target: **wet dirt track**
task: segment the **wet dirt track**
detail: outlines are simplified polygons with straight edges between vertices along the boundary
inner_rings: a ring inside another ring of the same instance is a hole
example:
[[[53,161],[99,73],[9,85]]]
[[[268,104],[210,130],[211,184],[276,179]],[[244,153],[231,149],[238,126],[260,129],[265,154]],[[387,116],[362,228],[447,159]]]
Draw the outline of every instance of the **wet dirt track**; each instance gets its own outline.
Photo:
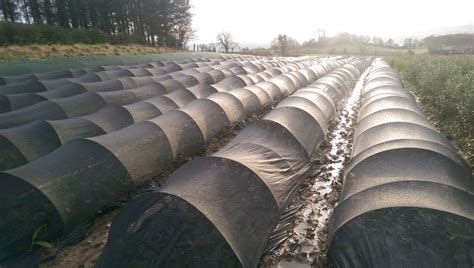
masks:
[[[328,223],[334,207],[337,203],[342,187],[344,169],[350,158],[354,125],[357,119],[357,113],[362,89],[368,72],[368,68],[357,82],[350,96],[339,104],[337,115],[327,135],[326,140],[312,158],[312,168],[308,177],[303,183],[283,215],[280,223],[275,232],[276,233],[274,241],[269,243],[270,249],[262,259],[261,267],[327,267],[328,261],[326,256],[327,244]]]

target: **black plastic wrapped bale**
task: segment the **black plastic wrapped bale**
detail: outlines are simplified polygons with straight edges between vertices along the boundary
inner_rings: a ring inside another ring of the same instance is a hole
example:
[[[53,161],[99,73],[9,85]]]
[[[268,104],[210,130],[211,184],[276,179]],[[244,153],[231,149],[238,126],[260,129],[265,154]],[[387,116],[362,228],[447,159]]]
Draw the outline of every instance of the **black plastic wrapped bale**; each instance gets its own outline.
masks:
[[[277,224],[281,213],[287,202],[298,187],[310,165],[310,156],[319,146],[324,139],[327,130],[329,118],[336,112],[334,108],[328,119],[319,104],[324,96],[319,94],[298,96],[290,96],[278,105],[275,109],[262,119],[244,128],[231,142],[218,152],[208,157],[198,158],[187,163],[174,172],[159,191],[142,196],[126,205],[113,223],[107,244],[96,267],[172,266],[233,266],[256,267],[263,252],[268,238]],[[288,93],[287,83],[281,83],[283,95]],[[359,70],[367,66],[364,62],[357,62]],[[321,88],[313,87],[304,89],[319,92]],[[206,233],[210,234],[204,240],[202,236]]]
[[[83,223],[94,217],[97,211],[107,207],[118,201],[121,197],[165,170],[176,160],[182,157],[188,157],[205,148],[206,144],[212,137],[235,121],[250,115],[242,104],[247,99],[245,95],[220,92],[211,95],[206,99],[193,101],[181,109],[170,111],[151,119],[137,123],[110,133],[92,138],[72,140],[50,153],[18,168],[0,172],[0,183],[6,183],[15,187],[0,187],[0,214],[5,216],[0,219],[0,233],[8,235],[0,237],[0,260],[31,245],[31,237],[35,230],[45,224],[50,232],[39,238],[49,241],[70,232]],[[91,116],[83,118],[98,125],[103,118]],[[34,203],[29,202],[29,196],[39,199]],[[121,112],[123,107],[116,106]],[[287,92],[286,88],[280,92]]]
[[[340,203],[336,207],[330,222],[330,246],[328,255],[336,267],[472,267],[474,263],[474,181],[472,177],[471,168],[446,138],[436,131],[417,105],[410,93],[402,87],[401,81],[397,73],[381,60],[377,60],[376,64],[368,76],[367,85],[363,90],[362,106],[355,132],[351,163],[346,169]]]

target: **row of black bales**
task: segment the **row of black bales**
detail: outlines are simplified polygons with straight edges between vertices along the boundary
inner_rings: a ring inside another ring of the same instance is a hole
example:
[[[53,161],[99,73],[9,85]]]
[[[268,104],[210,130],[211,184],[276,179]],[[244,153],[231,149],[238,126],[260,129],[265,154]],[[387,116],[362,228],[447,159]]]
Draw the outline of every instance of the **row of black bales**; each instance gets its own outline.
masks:
[[[334,116],[338,101],[350,92],[357,79],[368,65],[368,61],[353,60],[325,76],[295,92],[295,86],[282,94],[286,96],[293,93],[262,119],[245,127],[229,144],[211,156],[197,158],[185,164],[174,172],[159,191],[144,195],[128,203],[121,211],[112,225],[108,241],[97,266],[102,267],[229,267],[233,266],[256,267],[265,248],[267,241],[277,224],[283,209],[301,182],[310,166],[310,157],[325,138],[330,120]],[[216,132],[211,127],[225,128],[228,117],[203,118],[203,125],[207,124],[208,131]],[[210,109],[203,106],[200,110]]]
[[[211,138],[232,124],[240,121],[250,114],[271,104],[271,100],[287,95],[346,62],[348,59],[321,62],[305,61],[294,63],[301,69],[294,72],[294,67],[288,67],[290,72],[275,76],[250,88],[241,88],[212,94],[205,99],[194,100],[182,108],[169,111],[158,116],[100,136],[89,138],[74,139],[50,153],[26,165],[0,173],[0,234],[0,260],[30,247],[32,234],[41,226],[46,225],[48,232],[37,239],[51,240],[69,233],[82,223],[93,217],[97,211],[117,202],[122,196],[161,173],[177,159],[190,156],[204,148]],[[224,84],[218,87],[231,89],[236,80],[229,80],[228,84]],[[338,79],[334,78],[331,82],[336,88]],[[268,95],[268,102],[260,102]]]
[[[418,106],[412,94],[403,87],[398,74],[384,60],[378,60],[370,72],[363,90],[362,102],[355,131],[351,163],[346,171],[340,203],[336,207],[330,223],[330,245],[329,256],[337,267],[472,267],[474,263],[474,184],[470,167],[446,138],[437,132]]]
[[[136,98],[139,89],[135,90],[129,94],[122,94],[126,91],[116,91],[99,94],[92,92],[103,99],[87,97],[91,95],[82,94],[71,98],[72,105],[63,105],[69,112],[69,118],[61,120],[37,120],[18,127],[0,130],[0,170],[4,170],[14,168],[32,161],[46,154],[73,139],[96,136],[111,132],[141,121],[153,118],[173,109],[181,108],[193,100],[206,97],[214,93],[252,85],[266,80],[285,71],[297,69],[297,64],[282,66],[282,69],[272,67],[267,70],[264,65],[246,63],[243,67],[247,70],[247,75],[224,74],[227,69],[213,70],[202,74],[217,74],[207,80],[199,82],[191,76],[182,76],[176,80],[170,79],[146,88],[151,90],[153,94],[142,94],[140,98]],[[44,113],[28,114],[33,117],[50,119],[56,117],[48,108]],[[181,82],[180,78],[190,78],[188,83]],[[99,107],[104,107],[93,113]],[[278,65],[274,63],[268,66]],[[101,100],[95,103],[94,100]]]

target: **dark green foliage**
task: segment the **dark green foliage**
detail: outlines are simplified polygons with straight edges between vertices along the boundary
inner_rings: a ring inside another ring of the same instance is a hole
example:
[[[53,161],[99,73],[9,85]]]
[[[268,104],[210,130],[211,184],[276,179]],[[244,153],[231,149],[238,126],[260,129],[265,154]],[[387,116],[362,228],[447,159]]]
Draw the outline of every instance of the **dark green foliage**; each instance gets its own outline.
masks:
[[[399,57],[389,59],[389,63],[400,70],[403,80],[407,87],[412,90],[419,99],[423,109],[444,135],[453,140],[466,157],[472,166],[474,162],[474,70],[474,58],[470,56],[416,56],[403,58]]]
[[[2,22],[0,25],[0,44],[16,43],[15,42],[15,36],[16,28],[14,24],[12,23],[6,22]]]
[[[427,37],[423,40],[431,54],[474,54],[474,34],[465,34],[458,34],[435,36],[431,36]]]
[[[111,44],[127,44],[131,43],[140,44],[145,44],[147,43],[146,39],[142,36],[138,34],[117,34],[112,36],[111,37],[110,35],[108,39]]]
[[[67,39],[68,31],[62,28],[49,26],[50,25],[41,25],[39,26],[42,38],[40,42],[41,43],[49,44],[50,43],[58,44],[67,42]]]
[[[59,43],[100,43],[108,40],[114,44],[137,43],[179,48],[184,48],[193,36],[193,31],[191,25],[192,17],[189,0],[52,0],[0,0],[0,20],[7,22],[24,22],[28,24],[47,25],[59,27],[66,29],[83,29],[64,32],[60,29],[27,27],[9,25],[0,25],[1,29],[8,36],[1,36],[0,44]],[[91,28],[100,29],[101,33],[97,30],[89,32]],[[54,36],[50,37],[42,34],[46,32]],[[111,36],[106,40],[105,35]]]
[[[108,40],[106,34],[98,29],[93,28],[91,29],[76,29],[70,32],[70,42],[73,43],[80,43],[91,44],[104,43]],[[127,42],[130,43],[134,43],[132,42]]]
[[[16,5],[15,1],[11,0],[3,0],[0,2],[3,16],[3,19],[6,21],[14,21],[18,18],[18,14],[16,11]]]
[[[130,35],[123,34],[109,35],[100,30],[95,28],[85,29],[66,29],[59,27],[55,27],[43,24],[37,25],[27,25],[8,22],[0,22],[0,45],[19,44],[73,44],[77,43],[92,44],[97,44],[109,42],[115,44],[128,44],[130,43],[143,44],[147,43],[142,36],[134,34]]]

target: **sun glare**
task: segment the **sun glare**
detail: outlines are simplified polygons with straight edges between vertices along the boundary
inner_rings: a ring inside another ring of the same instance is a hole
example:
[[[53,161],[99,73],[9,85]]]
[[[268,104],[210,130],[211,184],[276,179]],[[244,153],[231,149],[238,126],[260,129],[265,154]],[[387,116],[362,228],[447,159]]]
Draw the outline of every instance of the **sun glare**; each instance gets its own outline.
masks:
[[[198,31],[198,43],[214,42],[216,33],[223,30],[233,33],[234,38],[242,42],[268,44],[278,33],[286,33],[301,42],[316,37],[318,29],[324,29],[329,36],[342,32],[348,32],[360,35],[379,36],[385,38],[394,38],[413,35],[438,27],[444,27],[452,25],[473,24],[472,10],[474,9],[474,2],[467,0],[458,0],[450,1],[449,5],[444,1],[411,1],[407,0],[391,1],[362,0],[358,1],[323,1],[301,0],[286,1],[258,0],[243,0],[233,3],[229,1],[207,0],[192,1],[195,16],[193,24]]]

